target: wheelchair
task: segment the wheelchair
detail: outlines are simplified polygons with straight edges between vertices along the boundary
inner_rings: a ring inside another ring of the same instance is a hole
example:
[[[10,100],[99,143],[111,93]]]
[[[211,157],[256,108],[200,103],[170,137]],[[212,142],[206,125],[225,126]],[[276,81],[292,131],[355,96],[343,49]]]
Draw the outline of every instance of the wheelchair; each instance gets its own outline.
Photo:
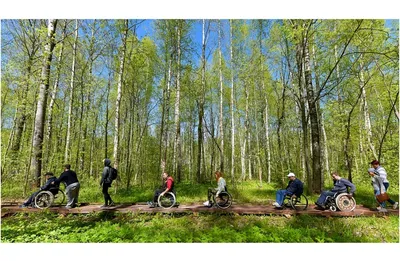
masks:
[[[286,195],[284,199],[283,206],[287,208],[291,208],[297,211],[300,210],[306,210],[308,206],[308,201],[307,197],[303,194],[299,195],[301,196],[297,196],[294,194],[292,195]]]
[[[176,192],[174,191],[170,192],[166,192],[163,196],[159,195],[158,200],[158,206],[163,207],[161,208],[167,209],[171,208],[174,206],[178,206],[177,202],[176,201]]]
[[[212,198],[213,202],[207,207],[211,208],[214,205],[221,209],[225,209],[229,208],[232,204],[232,196],[226,189],[225,191],[221,191],[217,197],[214,193]]]
[[[327,196],[325,203],[325,208],[326,208],[333,212],[338,210],[341,211],[345,212],[349,212],[354,210],[356,206],[356,202],[354,198],[355,197],[348,198],[348,193],[344,192],[339,193],[339,191],[332,196]]]
[[[44,209],[48,208],[53,205],[60,205],[64,202],[65,198],[65,192],[58,188],[53,188],[47,191],[41,191],[35,196],[34,201],[34,205],[35,207],[40,209]]]

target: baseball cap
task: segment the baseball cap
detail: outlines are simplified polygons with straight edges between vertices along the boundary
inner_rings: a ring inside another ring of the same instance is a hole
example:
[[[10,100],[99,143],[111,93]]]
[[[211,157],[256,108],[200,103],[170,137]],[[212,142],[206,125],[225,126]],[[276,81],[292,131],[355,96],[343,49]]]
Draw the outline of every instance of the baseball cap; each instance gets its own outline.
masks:
[[[286,176],[289,177],[294,177],[296,175],[294,173],[290,173]]]

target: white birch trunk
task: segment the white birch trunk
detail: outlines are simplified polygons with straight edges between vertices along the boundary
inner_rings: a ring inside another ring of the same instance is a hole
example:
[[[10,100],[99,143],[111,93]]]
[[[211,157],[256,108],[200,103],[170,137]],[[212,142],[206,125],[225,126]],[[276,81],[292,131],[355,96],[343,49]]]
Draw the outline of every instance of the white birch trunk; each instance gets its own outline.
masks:
[[[120,106],[122,93],[123,71],[124,71],[125,59],[126,45],[128,29],[128,20],[125,20],[124,25],[125,25],[124,32],[122,37],[121,52],[119,60],[120,60],[120,64],[118,78],[117,94],[115,114],[115,122],[114,127],[115,131],[114,136],[114,148],[113,152],[114,164],[114,168],[118,169],[119,161],[119,138],[120,116]]]
[[[175,116],[174,114],[175,122],[175,129],[174,154],[174,160],[173,158],[174,166],[173,164],[174,170],[174,175],[178,175],[178,181],[180,181],[180,155],[178,155],[180,150],[180,78],[181,50],[180,46],[181,36],[181,23],[180,21],[178,26],[177,33],[177,70],[176,89],[175,112]]]
[[[73,52],[71,72],[70,91],[69,107],[68,111],[67,132],[65,151],[64,162],[67,163],[69,162],[70,139],[71,133],[72,110],[73,104],[73,96],[75,83],[74,82],[75,74],[77,45],[78,35],[78,21],[76,18],[75,25],[75,35],[73,47]]]
[[[234,74],[233,69],[234,71],[233,51],[233,37],[232,20],[230,20],[230,36],[231,44],[230,48],[231,68],[231,98],[230,102],[231,118],[231,147],[232,145],[231,154],[231,176],[232,180],[234,180],[234,176],[235,156],[235,134],[234,113]]]
[[[223,118],[223,87],[222,66],[222,54],[221,37],[222,39],[221,32],[221,20],[219,20],[218,35],[219,56],[219,74],[220,90],[220,94],[219,115],[219,122],[220,136],[221,142],[220,147],[221,151],[220,156],[220,171],[223,172],[224,170],[224,139]]]

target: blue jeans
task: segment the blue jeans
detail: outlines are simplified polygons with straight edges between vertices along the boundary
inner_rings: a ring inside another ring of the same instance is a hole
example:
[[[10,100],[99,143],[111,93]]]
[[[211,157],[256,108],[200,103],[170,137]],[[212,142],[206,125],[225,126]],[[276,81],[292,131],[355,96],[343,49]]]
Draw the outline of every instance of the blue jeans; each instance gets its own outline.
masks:
[[[325,206],[325,202],[327,197],[330,196],[334,196],[336,192],[328,191],[323,191],[317,200],[316,204],[321,206]]]
[[[292,195],[292,193],[291,193],[286,190],[278,190],[276,193],[276,201],[281,207],[284,201],[285,196],[288,195]]]
[[[388,191],[389,183],[383,183],[383,184],[385,188],[386,192]],[[393,200],[389,198],[388,202],[392,205],[396,204],[395,203],[395,201],[393,201]]]

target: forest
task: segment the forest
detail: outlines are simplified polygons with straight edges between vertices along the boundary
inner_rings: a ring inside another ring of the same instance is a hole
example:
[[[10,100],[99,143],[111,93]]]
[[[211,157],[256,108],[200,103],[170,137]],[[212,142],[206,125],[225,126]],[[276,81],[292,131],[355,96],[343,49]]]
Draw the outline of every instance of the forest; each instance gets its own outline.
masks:
[[[105,158],[110,159],[119,176],[112,188],[122,201],[129,191],[153,187],[161,182],[161,173],[168,172],[178,185],[204,188],[215,183],[214,171],[221,171],[230,187],[251,186],[256,189],[281,187],[287,184],[287,174],[292,171],[304,183],[307,194],[317,195],[326,188],[332,186],[331,173],[335,171],[355,184],[367,187],[373,195],[367,170],[372,160],[379,160],[388,173],[392,191],[398,191],[399,182],[399,21],[378,19],[293,19],[255,20],[229,19],[223,20],[201,19],[114,20],[100,19],[83,20],[65,19],[5,19],[1,23],[1,199],[22,199],[45,183],[44,173],[50,171],[59,176],[67,162],[77,174],[82,188],[87,189],[84,200],[101,201],[101,196],[92,196],[98,189]],[[393,217],[391,228],[399,220]]]

